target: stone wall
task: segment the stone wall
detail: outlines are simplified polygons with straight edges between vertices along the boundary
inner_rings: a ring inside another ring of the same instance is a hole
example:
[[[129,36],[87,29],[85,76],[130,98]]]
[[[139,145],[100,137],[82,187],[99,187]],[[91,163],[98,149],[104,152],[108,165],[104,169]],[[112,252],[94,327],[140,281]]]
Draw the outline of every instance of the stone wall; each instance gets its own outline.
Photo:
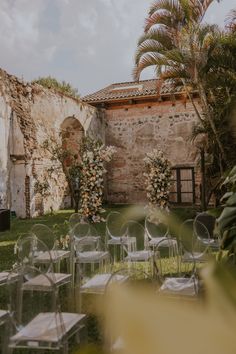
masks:
[[[59,132],[64,121],[69,118],[77,120],[83,129],[85,135],[104,140],[104,128],[102,119],[98,115],[96,109],[78,100],[65,96],[36,84],[32,85],[22,81],[0,69],[0,208],[10,208],[16,212],[17,216],[24,217],[29,217],[65,206],[67,186],[63,173],[58,172],[49,176],[47,171],[52,164],[49,156],[45,155],[45,151],[42,148],[42,142],[51,135],[59,139]],[[43,178],[47,178],[50,185],[47,195],[41,195],[35,191],[35,182]]]
[[[196,149],[190,140],[191,133],[193,124],[198,120],[190,102],[174,101],[165,101],[147,104],[132,104],[125,106],[114,106],[106,109],[106,144],[110,144],[116,146],[117,152],[114,158],[108,167],[107,182],[107,201],[113,203],[129,203],[144,202],[146,197],[143,173],[144,173],[144,161],[145,153],[150,152],[153,148],[162,149],[173,166],[189,166],[194,167],[197,173],[196,165],[198,156]],[[195,186],[198,195],[199,185]],[[195,180],[199,183],[199,179]]]

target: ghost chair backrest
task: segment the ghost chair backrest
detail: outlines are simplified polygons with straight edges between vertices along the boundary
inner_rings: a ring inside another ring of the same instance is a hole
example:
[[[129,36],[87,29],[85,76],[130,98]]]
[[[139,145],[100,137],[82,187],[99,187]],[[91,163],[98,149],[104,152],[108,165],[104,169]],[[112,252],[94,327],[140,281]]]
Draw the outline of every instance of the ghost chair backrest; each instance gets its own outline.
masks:
[[[18,316],[17,319],[21,318],[25,321],[31,320],[33,316],[37,314],[40,311],[53,311],[58,310],[58,296],[57,289],[54,283],[52,278],[47,273],[43,272],[38,268],[30,265],[24,265],[18,267],[11,272],[8,277],[9,308],[10,312],[14,315],[14,311],[17,310],[17,311],[21,310],[23,316]],[[23,287],[25,282],[30,280],[40,275],[47,282],[48,286],[48,290],[49,296],[44,296],[43,292],[34,292],[34,296],[32,296],[32,293],[27,291],[23,291],[22,294],[23,299],[22,300],[21,309],[17,308],[19,304],[19,284],[20,282],[20,288]],[[13,280],[14,273],[17,272],[18,276],[19,282],[16,287]]]
[[[71,235],[76,239],[80,239],[89,235],[89,227],[90,227],[89,223],[84,222],[80,222],[76,224],[71,231]]]
[[[87,252],[91,252],[98,251],[99,247],[99,240],[97,237],[89,236],[85,236],[85,237],[78,239],[75,240],[75,248],[77,256],[79,255],[79,253]]]
[[[100,236],[96,227],[94,226],[96,225],[90,224],[89,225],[89,229],[88,236],[96,237],[100,237]]]
[[[57,246],[56,237],[52,230],[47,226],[43,224],[34,224],[31,229],[31,232],[40,240],[45,243],[49,250],[55,249]]]
[[[50,251],[46,244],[39,239],[34,235],[32,235],[26,234],[21,236],[21,237],[17,242],[17,253],[18,261],[19,265],[24,266],[35,266],[37,263],[37,258],[44,254],[49,261],[47,263],[38,265],[41,269],[41,271],[46,272],[51,272],[53,267],[52,266],[53,264]]]
[[[194,231],[197,237],[202,240],[210,240],[210,234],[207,227],[201,222],[197,219],[195,219],[194,222],[193,227],[194,225]]]
[[[99,250],[103,250],[107,247],[105,247],[104,236],[103,238],[100,232],[98,232],[98,228],[93,224],[90,224],[89,229],[89,231],[88,236],[92,237],[96,239],[97,239],[98,243],[98,248]]]
[[[148,245],[147,239],[145,234],[145,230],[143,226],[139,222],[135,221],[129,221],[124,225],[123,226],[123,230],[126,230],[126,237],[136,239],[136,249],[139,250],[143,250],[147,249]],[[128,248],[127,244],[130,244],[128,243],[127,242],[125,246],[124,244],[124,248],[128,253]]]
[[[197,237],[194,231],[194,220],[192,219],[187,219],[181,224],[179,232],[179,239],[181,243],[181,245],[184,251],[191,253],[193,253],[196,248],[197,241]]]
[[[178,276],[180,273],[180,261],[179,248],[176,242],[173,242],[173,240],[169,238],[167,238],[159,241],[155,248],[156,258],[155,256],[154,262],[155,272],[158,276],[163,278],[167,276]]]
[[[196,254],[206,254],[209,248],[209,244],[202,241],[210,239],[209,238],[209,234],[207,228],[201,223],[192,219],[188,219],[181,225],[179,238],[184,251],[191,253],[193,257],[195,253]],[[200,236],[200,232],[202,236],[201,238]],[[200,257],[199,260],[200,262]]]
[[[125,220],[122,214],[118,212],[114,211],[113,211],[109,213],[106,220],[106,234],[108,238],[119,238],[123,236],[124,236],[122,229],[122,227],[125,223]]]
[[[214,227],[215,229],[216,218],[212,215],[211,215],[206,212],[202,212],[197,215],[195,219],[195,222],[199,222],[203,224],[207,229],[211,239],[212,238],[214,237]]]
[[[77,224],[83,221],[83,216],[82,218],[81,214],[77,213],[73,213],[70,217],[68,221],[69,226],[69,230],[72,230],[75,226]]]
[[[157,222],[153,221],[148,217],[146,217],[145,222],[145,230],[149,238],[152,239],[163,237],[167,237],[168,235],[168,227],[165,223],[161,222]]]
[[[37,238],[33,233],[29,232],[28,233],[24,233],[19,236],[15,244],[14,249],[14,253],[17,257],[17,261],[21,264],[23,263],[22,261],[24,257],[22,253],[22,250],[24,253],[24,249],[23,251],[22,247],[24,244],[25,240],[33,238],[35,239],[35,244]],[[32,243],[34,242],[32,239]]]

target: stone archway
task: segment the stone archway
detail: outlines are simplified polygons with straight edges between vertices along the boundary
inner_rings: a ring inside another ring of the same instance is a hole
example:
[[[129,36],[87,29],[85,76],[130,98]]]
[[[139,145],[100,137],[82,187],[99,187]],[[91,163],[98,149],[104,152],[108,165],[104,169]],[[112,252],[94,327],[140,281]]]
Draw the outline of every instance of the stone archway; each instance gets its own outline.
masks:
[[[79,120],[74,117],[67,117],[62,123],[60,127],[60,131],[62,139],[62,143],[65,148],[66,149],[72,152],[75,152],[76,155],[78,155],[78,159],[80,159],[80,155],[79,154],[81,146],[85,133],[84,134],[84,129],[82,125],[79,121]]]
[[[66,159],[64,168],[68,170],[71,165],[75,165],[76,163],[81,161],[81,149],[83,141],[85,134],[84,129],[82,125],[79,120],[74,117],[67,117],[62,123],[60,127],[60,133],[62,140],[62,147],[69,152],[69,156]],[[70,204],[72,208],[74,205],[76,210],[78,208],[78,200],[72,197],[76,194],[75,193],[73,185],[68,183],[69,191],[71,193],[66,193],[65,198],[65,204]],[[70,198],[70,203],[68,202]]]

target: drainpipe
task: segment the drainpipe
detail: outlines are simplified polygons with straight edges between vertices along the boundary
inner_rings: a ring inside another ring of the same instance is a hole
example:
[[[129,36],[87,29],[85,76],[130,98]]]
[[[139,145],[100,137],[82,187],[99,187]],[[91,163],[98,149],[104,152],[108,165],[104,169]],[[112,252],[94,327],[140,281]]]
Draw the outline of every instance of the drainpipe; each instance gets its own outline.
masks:
[[[206,209],[206,183],[205,166],[205,152],[204,148],[201,148],[200,151],[201,169],[201,207],[202,211],[205,211]]]

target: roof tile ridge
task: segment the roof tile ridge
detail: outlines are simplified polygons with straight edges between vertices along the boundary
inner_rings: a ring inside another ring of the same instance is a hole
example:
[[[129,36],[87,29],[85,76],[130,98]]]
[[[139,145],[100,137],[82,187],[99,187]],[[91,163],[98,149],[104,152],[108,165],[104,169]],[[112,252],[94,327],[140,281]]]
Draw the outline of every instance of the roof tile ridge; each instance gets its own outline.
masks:
[[[105,91],[114,85],[112,84],[109,85],[99,90],[92,93],[88,94],[84,96],[82,96],[82,100],[83,99],[90,96],[97,94],[98,94]]]
[[[111,86],[126,84],[133,84],[133,85],[142,83],[147,82],[157,81],[160,79],[154,78],[153,79],[149,79],[136,81],[128,81],[113,83]]]

